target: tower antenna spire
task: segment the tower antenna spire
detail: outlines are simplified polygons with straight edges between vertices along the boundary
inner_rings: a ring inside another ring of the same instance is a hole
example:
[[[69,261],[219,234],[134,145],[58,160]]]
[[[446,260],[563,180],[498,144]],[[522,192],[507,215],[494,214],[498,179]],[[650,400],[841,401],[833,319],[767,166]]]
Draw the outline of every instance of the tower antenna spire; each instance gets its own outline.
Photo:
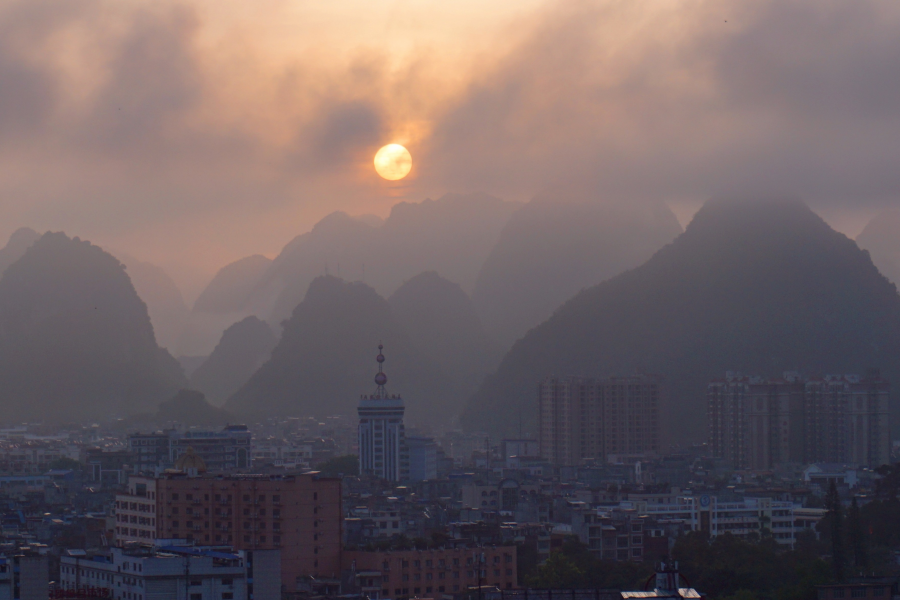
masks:
[[[380,342],[378,346],[379,353],[376,358],[378,365],[378,372],[375,377],[375,382],[377,386],[375,397],[381,399],[388,397],[385,390],[385,385],[387,382],[387,377],[383,370],[383,365],[385,358],[382,352],[383,346]]]

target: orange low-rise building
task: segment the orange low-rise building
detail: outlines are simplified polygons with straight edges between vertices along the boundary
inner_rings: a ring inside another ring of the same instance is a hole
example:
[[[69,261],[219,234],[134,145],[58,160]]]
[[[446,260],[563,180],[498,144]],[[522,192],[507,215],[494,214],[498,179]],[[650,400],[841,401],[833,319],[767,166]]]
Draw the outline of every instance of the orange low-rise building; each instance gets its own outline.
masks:
[[[501,589],[511,589],[516,586],[517,578],[516,546],[480,547],[419,550],[364,551],[346,550],[343,554],[344,572],[356,578],[356,585],[366,591],[370,598],[397,600],[417,596],[431,597],[435,594],[461,592],[471,587],[484,586],[495,586]]]
[[[341,483],[339,479],[322,478],[313,473],[286,475],[237,475],[217,476],[207,475],[189,476],[183,473],[167,473],[155,479],[155,539],[185,539],[200,545],[228,545],[237,550],[280,549],[282,559],[282,580],[288,590],[295,589],[297,577],[306,576],[336,578],[340,576],[341,562]],[[121,503],[117,510],[124,513]],[[130,504],[127,512],[130,521]]]

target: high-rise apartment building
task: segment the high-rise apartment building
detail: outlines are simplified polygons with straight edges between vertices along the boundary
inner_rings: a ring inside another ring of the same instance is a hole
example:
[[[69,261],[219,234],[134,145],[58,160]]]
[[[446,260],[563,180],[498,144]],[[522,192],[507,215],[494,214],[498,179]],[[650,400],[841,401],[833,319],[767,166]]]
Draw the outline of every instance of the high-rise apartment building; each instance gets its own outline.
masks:
[[[409,459],[403,420],[405,408],[401,395],[388,395],[385,389],[387,377],[383,370],[384,356],[382,352],[384,346],[378,345],[379,353],[376,358],[379,366],[375,381],[377,387],[375,394],[361,396],[358,408],[359,424],[358,437],[360,472],[390,481],[403,481],[409,479]]]
[[[341,488],[339,479],[321,478],[313,474],[275,475],[211,475],[189,476],[183,473],[168,473],[156,478],[132,477],[129,482],[129,493],[116,496],[116,543],[120,546],[129,541],[151,543],[156,539],[181,539],[201,545],[226,545],[238,550],[280,549],[282,561],[282,580],[291,590],[299,576],[336,577],[340,575],[341,533]]]
[[[549,377],[538,385],[539,405],[539,441],[540,455],[557,466],[582,464],[585,459],[608,460],[613,457],[632,458],[656,456],[659,451],[659,431],[660,377],[648,375],[637,375],[626,377],[612,377],[597,379],[570,377]]]
[[[725,378],[711,382],[707,387],[709,440],[713,455],[726,460],[735,469],[767,470],[781,463],[806,463],[827,462],[876,467],[890,460],[889,407],[890,386],[875,370],[864,378],[853,375],[827,375],[822,378],[805,378],[795,372],[785,372],[782,378],[771,379],[728,372]]]

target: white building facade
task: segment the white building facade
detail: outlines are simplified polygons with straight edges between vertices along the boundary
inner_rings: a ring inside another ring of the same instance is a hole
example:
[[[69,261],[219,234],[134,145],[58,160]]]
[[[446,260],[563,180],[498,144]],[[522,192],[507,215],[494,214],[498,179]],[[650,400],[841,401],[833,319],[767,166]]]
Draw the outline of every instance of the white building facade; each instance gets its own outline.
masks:
[[[407,480],[409,476],[409,459],[403,421],[405,406],[400,395],[390,395],[384,390],[387,378],[382,369],[385,358],[381,351],[384,347],[379,344],[379,353],[376,359],[379,364],[379,370],[375,378],[377,387],[375,395],[362,395],[358,408],[359,423],[358,436],[360,473],[395,482]]]
[[[113,548],[107,553],[89,557],[61,556],[59,587],[67,590],[106,589],[109,597],[118,600],[248,600],[281,600],[280,553],[276,550],[230,553],[205,550],[191,547],[179,548],[143,548],[130,549]]]
[[[638,513],[666,521],[678,520],[684,524],[685,529],[708,532],[711,538],[727,533],[742,538],[752,535],[771,536],[778,544],[793,547],[799,533],[805,530],[815,531],[815,525],[825,514],[825,509],[808,509],[788,501],[778,501],[767,498],[744,498],[740,500],[721,500],[713,496],[703,494],[698,496],[677,496],[672,504],[640,501],[619,503],[618,508],[627,509],[636,509]]]

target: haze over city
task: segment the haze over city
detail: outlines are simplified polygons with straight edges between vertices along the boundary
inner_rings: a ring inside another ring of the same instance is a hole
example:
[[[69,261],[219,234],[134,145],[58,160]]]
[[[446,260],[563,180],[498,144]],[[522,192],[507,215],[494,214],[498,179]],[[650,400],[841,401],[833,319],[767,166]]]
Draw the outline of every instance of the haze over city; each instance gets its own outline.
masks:
[[[899,600],[900,593],[900,234],[900,3],[888,0],[456,0],[260,0],[0,0],[0,598],[144,600],[632,600]]]

